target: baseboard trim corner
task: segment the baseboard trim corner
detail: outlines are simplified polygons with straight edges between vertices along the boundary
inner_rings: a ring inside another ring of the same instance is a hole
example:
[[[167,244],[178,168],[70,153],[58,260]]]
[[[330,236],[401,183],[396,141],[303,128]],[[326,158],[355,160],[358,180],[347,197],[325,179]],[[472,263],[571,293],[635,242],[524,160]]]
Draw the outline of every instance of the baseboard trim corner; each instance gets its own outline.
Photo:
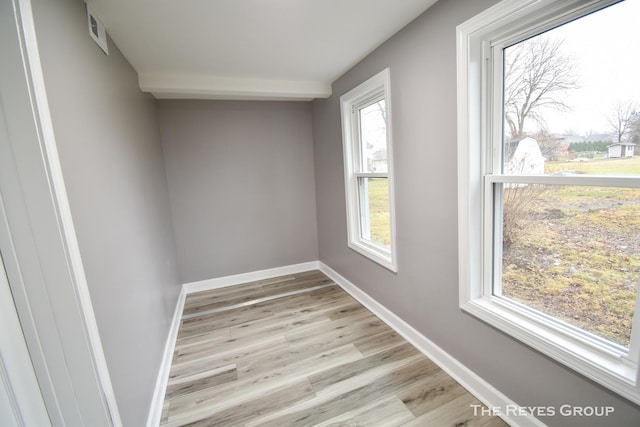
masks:
[[[514,402],[419,332],[395,314],[323,262],[319,261],[319,269],[359,302],[413,345],[489,408],[503,408],[501,418],[508,424],[512,426],[529,427],[544,427],[543,422],[532,416],[511,416],[503,409],[520,407]]]
[[[164,402],[175,346],[180,325],[186,297],[185,287],[182,285],[167,338],[164,349],[163,356],[159,370],[147,420],[146,427],[157,427],[160,423]]]
[[[319,261],[313,261],[296,264],[261,270],[211,279],[193,282],[185,283],[183,288],[187,294],[195,292],[203,291],[221,288],[254,281],[263,280],[286,275],[299,273],[312,270],[319,269]]]

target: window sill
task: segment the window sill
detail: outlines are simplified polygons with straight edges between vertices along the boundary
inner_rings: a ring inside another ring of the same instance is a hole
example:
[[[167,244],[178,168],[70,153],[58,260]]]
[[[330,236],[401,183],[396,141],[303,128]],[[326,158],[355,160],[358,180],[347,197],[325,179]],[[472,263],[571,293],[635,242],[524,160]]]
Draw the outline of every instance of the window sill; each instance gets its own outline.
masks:
[[[373,261],[393,272],[397,274],[397,265],[395,260],[392,255],[390,250],[378,245],[368,244],[362,241],[349,241],[348,247]]]
[[[459,306],[465,311],[587,377],[605,386],[635,403],[640,405],[640,392],[637,386],[637,365],[625,358],[626,351],[598,342],[597,336],[592,338],[585,336],[579,337],[542,315],[537,315],[513,303],[496,297],[481,297],[463,303]]]

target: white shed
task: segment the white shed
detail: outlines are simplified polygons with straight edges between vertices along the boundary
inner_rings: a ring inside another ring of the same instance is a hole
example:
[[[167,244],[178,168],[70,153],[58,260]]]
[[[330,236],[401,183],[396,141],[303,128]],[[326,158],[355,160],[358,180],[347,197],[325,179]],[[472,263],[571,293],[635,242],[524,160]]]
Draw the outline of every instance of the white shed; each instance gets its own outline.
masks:
[[[608,158],[616,158],[633,157],[634,153],[634,148],[636,144],[627,142],[618,143],[612,144],[608,146]]]

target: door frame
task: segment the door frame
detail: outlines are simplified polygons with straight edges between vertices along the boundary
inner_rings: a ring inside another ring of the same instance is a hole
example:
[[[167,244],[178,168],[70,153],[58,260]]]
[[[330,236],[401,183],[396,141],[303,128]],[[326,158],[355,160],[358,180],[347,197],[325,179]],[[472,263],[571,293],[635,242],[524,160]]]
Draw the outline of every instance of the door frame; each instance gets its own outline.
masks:
[[[46,408],[30,358],[14,303],[2,257],[0,252],[0,321],[3,331],[0,335],[0,389],[0,399],[5,398],[2,406],[6,409],[0,412],[0,424],[8,423],[9,425],[26,426],[51,426]],[[0,199],[0,210],[2,207]]]
[[[40,61],[30,0],[0,0],[0,117],[6,130],[0,136],[0,246],[10,287],[31,359],[51,423],[55,426],[73,425],[122,426],[93,310],[58,156]]]

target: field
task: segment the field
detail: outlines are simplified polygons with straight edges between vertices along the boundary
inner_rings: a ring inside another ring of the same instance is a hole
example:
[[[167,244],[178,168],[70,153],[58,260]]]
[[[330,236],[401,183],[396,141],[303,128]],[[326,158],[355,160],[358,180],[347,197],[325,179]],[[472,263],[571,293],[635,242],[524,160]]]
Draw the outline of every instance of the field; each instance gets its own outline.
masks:
[[[576,173],[597,174],[609,175],[614,174],[631,175],[629,174],[640,175],[640,155],[635,157],[622,159],[596,159],[585,162],[568,162],[564,161],[552,162],[548,162],[545,166],[546,173],[551,173],[561,171],[572,171]]]
[[[516,211],[513,229],[509,230],[509,243],[504,245],[502,287],[503,295],[624,346],[629,346],[631,326],[640,274],[640,189],[567,186],[531,186],[505,190],[505,199],[509,191],[520,206]],[[586,174],[640,174],[640,156],[630,159],[606,159],[580,163],[566,162],[550,162],[545,166],[548,173],[563,171]]]
[[[391,241],[390,224],[389,201],[388,183],[387,179],[381,179],[370,179],[368,184],[369,196],[370,223],[371,235],[371,240],[385,246],[389,246]]]

